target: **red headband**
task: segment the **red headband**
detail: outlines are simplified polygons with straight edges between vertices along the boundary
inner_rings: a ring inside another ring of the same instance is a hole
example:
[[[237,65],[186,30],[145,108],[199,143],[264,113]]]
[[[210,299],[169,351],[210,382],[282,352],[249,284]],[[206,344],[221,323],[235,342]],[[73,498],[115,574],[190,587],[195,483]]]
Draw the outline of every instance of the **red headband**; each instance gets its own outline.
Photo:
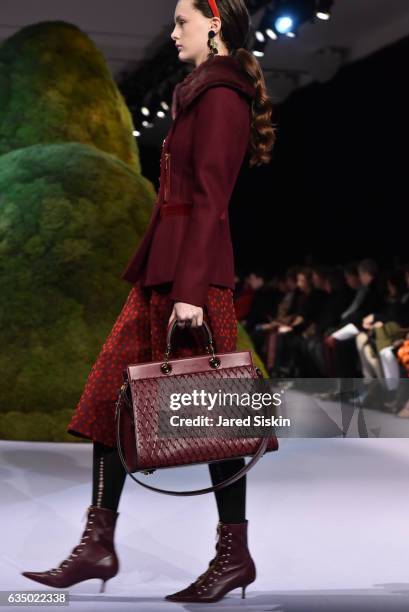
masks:
[[[216,4],[216,0],[208,0],[209,4],[213,14],[213,16],[218,17],[220,18],[220,14]]]

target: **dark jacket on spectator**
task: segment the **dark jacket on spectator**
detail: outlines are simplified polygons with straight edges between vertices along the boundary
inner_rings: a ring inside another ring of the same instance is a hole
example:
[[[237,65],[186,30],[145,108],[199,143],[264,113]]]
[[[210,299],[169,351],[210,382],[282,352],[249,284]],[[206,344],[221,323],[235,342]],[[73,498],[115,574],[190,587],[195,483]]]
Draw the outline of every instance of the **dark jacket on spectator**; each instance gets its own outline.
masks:
[[[301,324],[294,327],[294,331],[301,332],[305,330],[310,324],[316,322],[323,311],[325,307],[326,293],[319,289],[313,289],[308,293],[300,293],[296,315],[302,316],[304,320]]]
[[[316,324],[316,334],[321,337],[330,333],[339,327],[341,322],[341,314],[351,302],[353,295],[353,291],[347,287],[342,289],[333,291],[327,294],[323,307],[320,312],[318,317],[315,322]]]
[[[264,285],[255,291],[250,310],[247,317],[246,330],[251,333],[255,326],[260,323],[264,323],[270,321],[275,316],[277,309],[277,304],[282,295],[282,294],[272,287],[267,282]]]
[[[408,292],[392,300],[387,300],[383,308],[378,313],[374,313],[374,320],[377,321],[388,322],[393,321],[397,323],[402,327],[409,327],[409,292]]]
[[[341,315],[341,320],[342,326],[352,322],[357,328],[362,329],[362,321],[365,316],[379,311],[383,308],[384,300],[379,288],[376,280],[374,280],[368,285],[359,288],[351,306]]]

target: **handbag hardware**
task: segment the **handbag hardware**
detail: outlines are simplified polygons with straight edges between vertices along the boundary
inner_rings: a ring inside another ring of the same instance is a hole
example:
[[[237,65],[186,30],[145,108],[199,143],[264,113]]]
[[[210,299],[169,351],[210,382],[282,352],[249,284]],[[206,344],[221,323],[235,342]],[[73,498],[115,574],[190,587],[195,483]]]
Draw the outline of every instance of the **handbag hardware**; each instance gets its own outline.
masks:
[[[166,374],[169,374],[172,370],[172,366],[168,363],[169,357],[171,350],[171,339],[175,329],[177,325],[177,321],[174,321],[173,325],[169,327],[167,335],[166,343],[166,347],[164,361],[161,365],[161,371]],[[212,336],[208,326],[204,321],[203,326],[206,331],[207,335],[208,343],[205,347],[206,352],[209,353],[211,352],[212,356],[209,360],[209,365],[213,368],[218,368],[220,365],[220,360],[215,354],[213,344]]]

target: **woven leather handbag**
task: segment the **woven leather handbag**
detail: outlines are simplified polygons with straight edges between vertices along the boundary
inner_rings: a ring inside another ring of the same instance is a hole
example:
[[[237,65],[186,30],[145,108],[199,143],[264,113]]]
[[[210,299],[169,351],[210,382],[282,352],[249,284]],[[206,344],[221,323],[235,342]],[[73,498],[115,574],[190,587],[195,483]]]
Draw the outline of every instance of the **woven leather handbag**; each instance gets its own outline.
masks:
[[[211,332],[205,320],[202,325],[207,337],[206,354],[185,358],[169,359],[172,348],[172,337],[177,324],[177,319],[167,328],[166,349],[163,361],[142,363],[130,365],[123,371],[124,379],[116,404],[115,417],[117,426],[116,431],[118,453],[126,471],[136,483],[150,490],[170,495],[184,496],[210,493],[228,486],[246,474],[266,452],[278,450],[278,441],[274,434],[257,437],[219,437],[200,434],[200,429],[195,428],[195,435],[191,437],[168,437],[159,435],[160,410],[169,409],[169,395],[176,384],[192,383],[198,389],[209,383],[232,379],[230,392],[239,392],[240,379],[263,377],[262,373],[254,366],[251,351],[239,351],[215,354]],[[211,487],[186,491],[174,491],[151,486],[135,478],[131,472],[142,472],[148,475],[161,468],[183,466],[231,459],[252,456],[251,460],[240,470],[225,480]],[[233,414],[229,408],[229,417]]]

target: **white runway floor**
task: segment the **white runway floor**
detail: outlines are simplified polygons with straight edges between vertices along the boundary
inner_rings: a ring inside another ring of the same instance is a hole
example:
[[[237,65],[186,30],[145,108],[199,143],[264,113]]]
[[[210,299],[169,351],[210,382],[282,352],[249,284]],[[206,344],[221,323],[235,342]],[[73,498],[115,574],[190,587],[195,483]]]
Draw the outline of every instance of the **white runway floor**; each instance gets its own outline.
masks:
[[[238,588],[216,604],[174,604],[163,600],[164,595],[186,586],[205,570],[214,553],[217,514],[213,495],[182,498],[166,496],[144,490],[128,478],[120,502],[116,541],[121,566],[119,574],[107,583],[105,594],[98,594],[100,581],[94,580],[78,584],[70,589],[70,609],[75,611],[134,612],[158,612],[166,610],[228,610],[302,612],[388,612],[409,610],[409,440],[401,438],[377,439],[281,439],[279,451],[265,456],[248,476],[247,517],[249,521],[249,546],[257,567],[257,579],[248,589],[243,601]],[[20,575],[23,570],[42,571],[58,565],[78,543],[85,524],[84,513],[90,501],[92,448],[90,444],[31,443],[2,441],[0,445],[1,511],[0,590],[48,590]],[[170,488],[205,486],[209,481],[207,466],[197,466],[162,471],[150,477],[151,481]]]

